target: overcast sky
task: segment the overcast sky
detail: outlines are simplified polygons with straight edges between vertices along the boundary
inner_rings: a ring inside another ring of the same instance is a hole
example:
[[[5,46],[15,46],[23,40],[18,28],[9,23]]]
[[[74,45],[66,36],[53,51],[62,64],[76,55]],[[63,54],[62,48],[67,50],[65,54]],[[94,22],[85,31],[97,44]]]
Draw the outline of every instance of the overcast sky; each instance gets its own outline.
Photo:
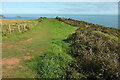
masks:
[[[5,14],[108,14],[106,15],[110,14],[114,14],[113,15],[118,13],[118,3],[116,2],[3,2],[2,5],[2,13]]]

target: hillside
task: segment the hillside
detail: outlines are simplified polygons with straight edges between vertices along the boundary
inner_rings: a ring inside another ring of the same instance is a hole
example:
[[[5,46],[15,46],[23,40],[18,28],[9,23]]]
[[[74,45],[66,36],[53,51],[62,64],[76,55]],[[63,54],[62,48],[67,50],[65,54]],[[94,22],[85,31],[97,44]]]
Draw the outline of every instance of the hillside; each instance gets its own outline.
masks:
[[[2,58],[3,56],[3,78],[71,78],[90,79],[92,78],[97,79],[119,79],[120,75],[120,53],[119,44],[120,38],[119,31],[118,29],[103,27],[99,25],[94,24],[81,21],[71,20],[73,19],[67,19],[56,17],[56,19],[42,19],[42,21],[38,22],[38,24],[31,29],[25,32],[10,34],[12,35],[3,36],[3,50],[2,48],[3,53]]]
[[[2,54],[3,60],[3,77],[7,77],[8,78],[12,77],[16,78],[31,78],[36,77],[34,76],[38,73],[35,72],[37,71],[32,69],[36,66],[34,64],[36,61],[32,63],[32,62],[29,60],[33,58],[34,60],[37,56],[38,57],[41,55],[48,49],[53,45],[53,41],[57,41],[55,40],[61,41],[67,38],[68,35],[74,32],[77,28],[75,28],[64,23],[56,20],[54,19],[44,19],[43,21],[38,23],[35,27],[30,30],[26,32],[21,33],[17,33],[5,36],[3,36],[3,43],[2,41],[3,47],[3,56]],[[8,61],[12,61],[12,63],[10,62]],[[28,65],[25,65],[26,64]],[[32,66],[34,67],[31,67]]]
[[[5,18],[5,16],[1,15],[0,14],[0,18]]]
[[[88,78],[86,79],[119,79],[120,75],[120,51],[119,47],[120,41],[120,33],[119,35],[120,29],[116,29],[102,26],[96,24],[88,23],[83,21],[79,21],[71,19],[57,18],[58,20],[74,26],[79,27],[76,32],[71,35],[70,34],[66,41],[66,42],[71,43],[71,51],[70,49],[69,54],[76,58],[76,60],[77,62],[72,64],[71,67],[72,70],[68,71],[73,74],[69,74],[69,77],[81,77],[80,74],[85,75],[83,76]],[[79,73],[79,76],[72,73],[75,71],[77,71]]]

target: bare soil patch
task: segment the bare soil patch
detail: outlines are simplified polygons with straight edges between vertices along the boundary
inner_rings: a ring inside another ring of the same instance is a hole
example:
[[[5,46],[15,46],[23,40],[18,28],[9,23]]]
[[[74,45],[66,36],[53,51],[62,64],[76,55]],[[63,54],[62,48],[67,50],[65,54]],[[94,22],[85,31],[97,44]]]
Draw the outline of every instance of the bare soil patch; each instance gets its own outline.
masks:
[[[24,56],[24,59],[27,60],[32,59],[34,57],[32,56]]]
[[[7,59],[3,59],[2,62],[3,67],[5,65],[7,65],[7,68],[14,68],[14,65],[18,64],[21,60],[22,59],[14,58],[9,58]]]
[[[32,40],[32,38],[31,38],[27,40],[25,41],[28,42]]]

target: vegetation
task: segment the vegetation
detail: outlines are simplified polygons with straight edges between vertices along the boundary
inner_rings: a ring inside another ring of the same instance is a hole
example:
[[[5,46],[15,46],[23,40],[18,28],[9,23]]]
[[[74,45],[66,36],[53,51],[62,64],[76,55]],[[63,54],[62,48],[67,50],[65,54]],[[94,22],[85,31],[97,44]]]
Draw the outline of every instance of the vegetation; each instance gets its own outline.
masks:
[[[106,27],[95,24],[90,23],[82,21],[74,20],[69,18],[69,19],[62,18],[56,17],[57,20],[58,18],[58,20],[66,23],[70,25],[75,26],[82,27],[80,26],[88,28],[92,31],[100,31],[104,33],[106,33],[112,35],[113,35],[120,38],[120,29],[113,28],[109,27]]]
[[[92,31],[95,33],[99,33],[104,35],[110,38],[120,42],[120,38],[113,35],[110,35],[106,33],[99,31]]]
[[[68,18],[70,19],[68,19],[56,17],[56,19],[47,19],[43,17],[41,17],[35,21],[38,21],[38,23],[35,27],[26,32],[21,33],[23,34],[18,33],[9,35],[3,37],[3,43],[7,43],[8,44],[3,44],[3,58],[5,58],[9,59],[10,57],[14,57],[22,60],[21,64],[19,62],[19,65],[25,66],[23,67],[21,72],[21,68],[15,68],[9,69],[5,64],[3,70],[4,71],[8,72],[7,75],[3,73],[4,77],[11,77],[11,71],[12,72],[16,72],[17,74],[12,73],[12,75],[14,74],[13,78],[14,77],[18,76],[24,78],[64,78],[89,79],[87,80],[93,79],[98,80],[96,79],[105,80],[116,79],[116,80],[120,78],[120,53],[119,44],[120,44],[119,40],[120,36],[119,33],[119,29],[110,28],[101,26],[96,24],[88,23],[83,21],[79,21]],[[15,45],[10,49],[6,47],[10,45]],[[24,57],[27,57],[31,59],[24,59]],[[18,50],[21,49],[25,49],[21,51]],[[29,52],[29,55],[25,54]]]
[[[38,76],[37,74],[37,78],[63,78],[65,74],[64,73],[65,69],[69,68],[69,64],[73,61],[75,60],[70,56],[71,55],[66,54],[66,52],[68,48],[68,44],[64,43],[63,41],[59,41],[53,40],[52,45],[51,43],[51,48],[49,50],[45,51],[43,55],[35,59],[37,60],[35,60],[37,63],[35,69],[36,69]],[[33,61],[32,59],[31,61]]]
[[[69,34],[74,32],[77,28],[75,28],[64,23],[59,22],[56,20],[52,19],[48,19],[49,21],[47,25],[49,24],[49,27],[48,27],[51,32],[48,34],[52,34],[50,35],[49,36],[50,40],[51,38],[50,43],[50,48],[43,53],[43,55],[27,61],[26,65],[30,65],[29,67],[31,68],[31,65],[30,64],[34,63],[33,64],[35,65],[32,65],[32,68],[35,72],[36,70],[37,75],[35,76],[38,78],[61,78],[65,77],[66,74],[65,69],[66,71],[69,67],[70,66],[68,65],[74,61],[74,57],[73,59],[69,54],[65,54],[71,49],[69,49],[69,45],[71,44],[67,43],[66,43],[63,41],[65,38],[66,40]],[[53,26],[54,25],[56,26]]]
[[[2,26],[9,25],[10,24],[11,25],[16,24],[20,24],[28,21],[30,19],[2,19]],[[36,19],[32,19],[30,20],[34,20]]]
[[[70,57],[67,53],[66,55],[66,50],[67,50],[68,50],[69,44],[67,44],[62,40],[67,39],[68,35],[73,33],[78,28],[74,27],[73,27],[62,22],[58,21],[54,19],[44,19],[40,22],[38,22],[38,24],[33,28],[26,32],[21,33],[17,33],[5,36],[3,36],[3,54],[2,56],[5,61],[2,62],[6,62],[6,60],[8,60],[10,61],[11,58],[14,58],[13,62],[17,61],[15,60],[16,58],[21,60],[21,62],[20,63],[16,63],[11,67],[13,68],[6,68],[11,65],[10,64],[6,65],[3,65],[3,78],[11,78],[9,77],[16,78],[35,78],[39,77],[41,78],[45,76],[45,75],[44,75],[40,77],[39,73],[40,70],[45,70],[45,72],[49,69],[46,68],[49,66],[44,67],[41,69],[42,65],[39,64],[43,63],[40,58],[42,58],[44,62],[45,61],[49,61],[52,58],[56,60],[53,60],[53,64],[48,64],[51,65],[56,64],[56,67],[58,65],[57,64],[62,63],[60,64],[62,67],[62,64],[66,64],[65,68],[69,67],[67,65],[67,63],[74,59],[71,59],[71,55]],[[54,54],[57,56],[59,56],[60,55],[61,59],[55,58],[56,57],[52,54]],[[63,59],[67,61],[69,61],[66,63],[60,61],[60,60]],[[63,56],[65,55],[72,60],[70,60],[66,59],[67,58]],[[46,74],[46,76],[50,77],[51,76],[50,73],[49,74],[45,73]],[[56,77],[59,75],[54,75],[56,76],[52,76],[52,77]],[[58,60],[58,63],[54,62],[57,60]],[[30,53],[30,55],[27,55],[27,53]],[[46,54],[48,55],[44,55],[44,53]],[[43,59],[43,57],[44,57],[46,58],[44,59]],[[54,69],[59,68],[57,67]],[[66,49],[63,48],[68,48],[65,50]],[[45,64],[46,66],[47,62]],[[55,70],[53,69],[52,69],[50,70]],[[63,46],[61,45],[64,44]],[[42,57],[39,56],[44,56]],[[52,61],[48,62],[49,63]],[[62,51],[60,52],[58,51]],[[40,60],[38,60],[39,58]],[[56,52],[58,53],[55,53]],[[20,65],[22,66],[19,66]],[[39,66],[41,67],[38,67]],[[39,68],[39,71],[38,70]],[[60,74],[61,76],[61,73]]]
[[[79,73],[84,75],[88,79],[93,79],[91,78],[98,79],[119,79],[120,75],[120,52],[118,39],[119,35],[118,36],[117,32],[118,34],[117,29],[108,28],[100,27],[100,26],[85,22],[82,23],[78,21],[70,19],[64,19],[58,18],[59,20],[67,23],[71,25],[78,26],[80,27],[74,34],[70,35],[66,41],[70,43],[71,43],[71,47],[70,54],[74,57],[76,58],[77,62],[72,64],[71,67],[71,68],[75,69],[75,71],[79,72]],[[71,75],[73,74],[69,74],[70,78],[72,78]],[[74,71],[68,71],[71,73]],[[78,75],[76,76],[80,77],[82,76]],[[93,31],[95,30],[100,30],[98,31]]]
[[[33,27],[39,22],[35,20],[29,20],[31,21],[27,20],[29,21],[20,21],[19,25],[18,23],[14,24],[9,25],[11,24],[2,25],[3,29],[2,27],[2,36],[6,36],[6,35],[15,33],[22,32],[29,30]],[[16,20],[16,22],[17,22],[17,21]],[[18,20],[18,22],[19,22],[19,21]]]

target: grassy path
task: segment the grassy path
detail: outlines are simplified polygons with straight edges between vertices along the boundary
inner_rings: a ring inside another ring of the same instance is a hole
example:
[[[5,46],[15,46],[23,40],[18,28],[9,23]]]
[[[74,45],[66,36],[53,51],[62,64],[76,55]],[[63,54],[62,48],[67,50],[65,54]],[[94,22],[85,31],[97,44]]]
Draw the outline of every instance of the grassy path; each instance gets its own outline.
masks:
[[[28,66],[23,66],[23,62],[27,60],[29,60],[37,56],[39,56],[45,51],[51,47],[51,40],[55,39],[58,40],[62,40],[66,38],[67,38],[68,35],[72,33],[77,29],[73,27],[62,22],[60,22],[54,19],[46,19],[36,25],[34,28],[27,32],[14,34],[10,35],[6,36],[8,37],[3,37],[3,47],[2,52],[3,70],[2,68],[3,77],[12,78],[32,78],[36,76],[36,72],[35,72],[27,67]],[[33,65],[35,64],[30,64]]]

